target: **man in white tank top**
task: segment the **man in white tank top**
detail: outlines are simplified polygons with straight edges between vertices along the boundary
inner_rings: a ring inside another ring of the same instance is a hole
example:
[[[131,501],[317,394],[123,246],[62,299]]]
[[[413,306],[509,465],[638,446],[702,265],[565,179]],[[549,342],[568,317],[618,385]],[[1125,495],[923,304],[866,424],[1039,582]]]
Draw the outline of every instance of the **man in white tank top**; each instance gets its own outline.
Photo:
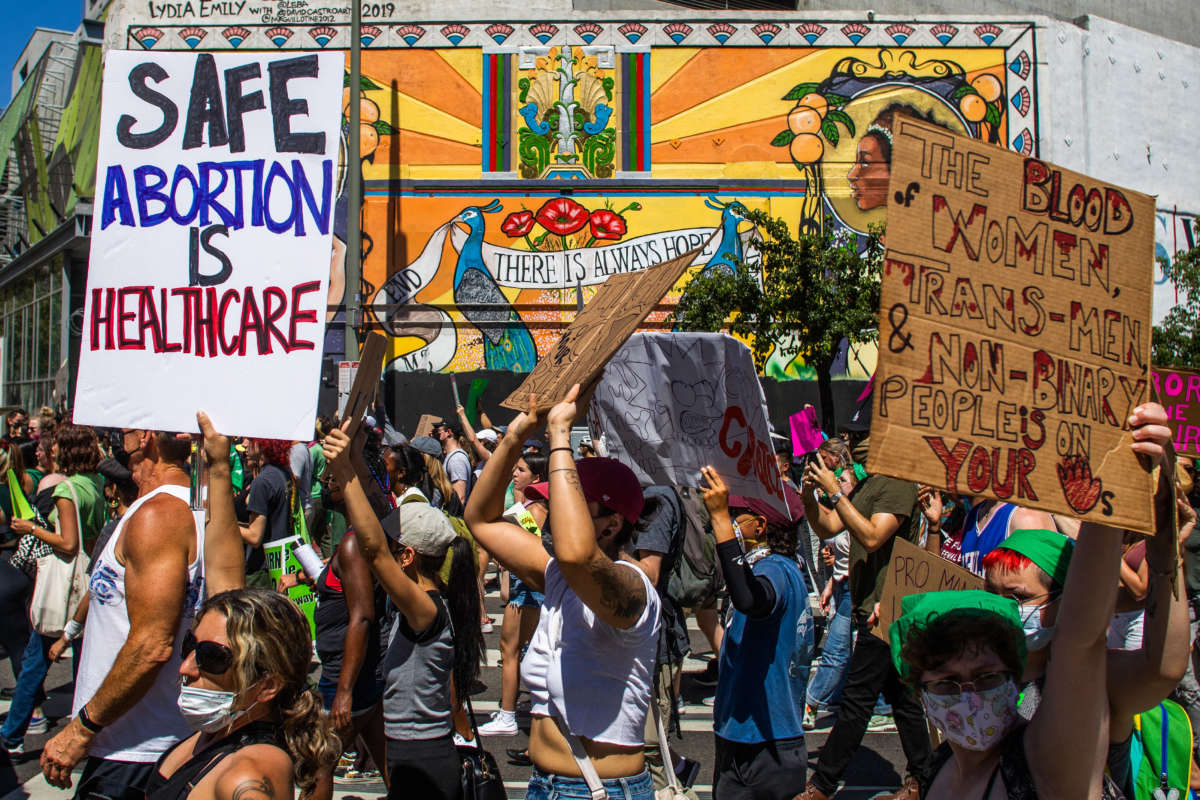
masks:
[[[165,432],[126,430],[123,443],[141,493],[123,517],[102,552],[94,552],[86,633],[77,677],[71,722],[42,750],[41,765],[48,782],[63,789],[71,787],[71,770],[87,757],[76,798],[106,797],[112,800],[145,796],[141,789],[161,754],[190,732],[177,708],[181,640],[203,598],[203,538],[189,506],[189,478],[186,469],[192,443]]]

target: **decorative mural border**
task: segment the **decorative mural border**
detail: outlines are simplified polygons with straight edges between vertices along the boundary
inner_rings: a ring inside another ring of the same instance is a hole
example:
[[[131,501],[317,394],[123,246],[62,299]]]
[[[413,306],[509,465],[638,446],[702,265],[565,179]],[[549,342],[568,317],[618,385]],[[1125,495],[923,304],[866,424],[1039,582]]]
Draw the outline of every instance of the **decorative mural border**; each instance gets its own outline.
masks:
[[[382,19],[365,21],[360,28],[360,42],[366,49],[481,49],[488,64],[498,67],[523,49],[573,45],[613,47],[618,54],[646,54],[653,48],[700,47],[936,48],[940,47],[1004,49],[1007,68],[1007,101],[1011,111],[1008,147],[1027,156],[1038,152],[1037,63],[1035,25],[1032,21],[939,22],[834,20],[756,19],[752,20],[588,21],[574,22],[404,22]],[[128,24],[124,46],[132,50],[290,50],[345,49],[349,43],[349,24],[273,24],[264,13],[265,23],[230,25]],[[484,172],[513,170],[511,146],[505,136],[483,136],[483,142],[504,142],[484,154]],[[631,173],[650,168],[648,135],[644,153],[628,137],[624,143],[621,172]],[[485,110],[485,126],[505,130],[512,113],[511,105],[494,104]],[[632,104],[622,109],[627,137],[638,132],[630,124],[649,111]],[[485,68],[485,83],[493,76],[493,100],[500,98],[501,73]],[[648,71],[647,59],[634,59]]]

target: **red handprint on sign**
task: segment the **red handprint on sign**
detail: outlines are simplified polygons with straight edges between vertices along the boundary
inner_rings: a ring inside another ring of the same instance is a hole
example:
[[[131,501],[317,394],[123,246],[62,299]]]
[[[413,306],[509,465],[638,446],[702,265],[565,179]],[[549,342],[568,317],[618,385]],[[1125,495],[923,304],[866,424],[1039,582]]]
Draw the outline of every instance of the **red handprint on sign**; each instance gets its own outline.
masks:
[[[1102,492],[1102,481],[1098,478],[1093,478],[1090,463],[1087,457],[1081,454],[1066,455],[1057,466],[1058,476],[1066,501],[1077,514],[1083,515],[1090,511],[1097,504]]]

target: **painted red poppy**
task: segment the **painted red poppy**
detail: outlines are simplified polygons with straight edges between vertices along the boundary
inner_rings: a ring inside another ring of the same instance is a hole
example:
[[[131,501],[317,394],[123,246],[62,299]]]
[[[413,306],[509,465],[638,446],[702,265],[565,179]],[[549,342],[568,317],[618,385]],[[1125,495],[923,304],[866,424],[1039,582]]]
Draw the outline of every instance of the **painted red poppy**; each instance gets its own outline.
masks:
[[[590,228],[592,236],[597,239],[612,240],[619,239],[625,235],[627,231],[625,220],[613,211],[606,209],[600,209],[591,213],[589,220]]]
[[[535,223],[535,219],[533,213],[529,211],[522,211],[509,214],[501,225],[501,230],[510,237],[514,238],[526,235],[531,231]]]
[[[560,197],[546,202],[538,211],[536,215],[537,221],[552,233],[563,236],[576,232],[589,222],[589,213],[585,207],[570,198]]]

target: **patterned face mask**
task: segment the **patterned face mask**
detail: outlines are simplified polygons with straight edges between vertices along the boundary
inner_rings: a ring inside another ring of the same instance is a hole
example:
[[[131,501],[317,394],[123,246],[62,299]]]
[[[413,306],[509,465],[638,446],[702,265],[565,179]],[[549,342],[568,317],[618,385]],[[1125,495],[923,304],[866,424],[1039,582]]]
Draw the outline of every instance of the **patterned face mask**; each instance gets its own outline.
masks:
[[[1018,691],[1014,681],[1010,678],[998,687],[977,691],[968,691],[947,695],[934,694],[926,690],[922,691],[925,707],[935,725],[949,741],[969,750],[986,751],[1003,738],[1019,718],[1017,709]]]

